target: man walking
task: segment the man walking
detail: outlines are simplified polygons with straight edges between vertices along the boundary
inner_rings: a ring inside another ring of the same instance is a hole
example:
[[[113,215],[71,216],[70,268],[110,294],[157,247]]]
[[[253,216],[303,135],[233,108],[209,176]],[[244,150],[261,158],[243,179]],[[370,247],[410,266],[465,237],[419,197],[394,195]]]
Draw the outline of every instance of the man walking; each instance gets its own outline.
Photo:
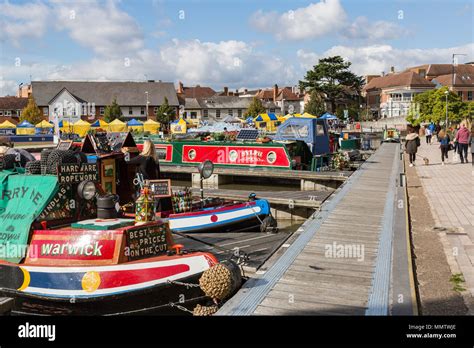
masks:
[[[458,152],[460,156],[461,163],[465,163],[464,162],[468,163],[467,150],[468,152],[468,145],[470,137],[470,133],[464,123],[462,123],[460,128],[456,134],[456,138],[458,145]]]

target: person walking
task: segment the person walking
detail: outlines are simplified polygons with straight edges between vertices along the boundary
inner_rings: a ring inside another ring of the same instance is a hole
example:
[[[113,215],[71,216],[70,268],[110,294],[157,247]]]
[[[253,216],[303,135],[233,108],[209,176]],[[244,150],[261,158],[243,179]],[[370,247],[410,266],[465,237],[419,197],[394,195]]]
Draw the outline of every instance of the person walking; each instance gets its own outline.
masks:
[[[410,162],[409,166],[412,167],[414,166],[416,157],[417,150],[420,145],[420,139],[418,135],[412,127],[409,131],[409,133],[406,137],[405,146],[405,150],[409,155],[409,162]]]
[[[470,147],[471,145],[471,162],[474,167],[474,124],[471,128]]]
[[[151,140],[145,140],[143,144],[143,148],[141,153],[133,158],[128,160],[127,163],[133,165],[137,165],[137,172],[143,175],[144,180],[152,180],[160,178],[160,167],[154,144]],[[126,147],[121,150],[125,153],[130,150]]]
[[[425,134],[426,144],[427,144],[431,145],[432,131],[429,126],[425,130]]]
[[[456,139],[458,143],[458,152],[460,156],[461,163],[465,163],[464,162],[468,163],[467,152],[469,144],[470,132],[467,128],[463,122],[461,126],[456,135]]]
[[[440,143],[442,165],[445,165],[445,158],[448,159],[448,155],[450,143],[450,138],[448,134],[444,130],[440,130],[438,134],[438,139]]]
[[[457,133],[459,130],[459,126],[458,124],[454,130],[453,141],[454,139],[454,152],[456,153],[458,152],[458,148]]]
[[[442,127],[440,126],[439,121],[436,125],[435,129],[435,133],[437,137],[437,141],[439,142],[439,132],[441,131]]]

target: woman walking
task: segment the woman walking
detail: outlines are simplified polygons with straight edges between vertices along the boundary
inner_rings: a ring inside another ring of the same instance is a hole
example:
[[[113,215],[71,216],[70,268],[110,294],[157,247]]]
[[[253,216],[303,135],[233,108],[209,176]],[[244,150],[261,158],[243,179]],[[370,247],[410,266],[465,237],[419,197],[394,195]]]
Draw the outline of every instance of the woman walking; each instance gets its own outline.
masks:
[[[432,133],[432,129],[431,131],[430,127],[427,127],[425,130],[426,145],[427,144],[431,144]]]
[[[418,135],[413,128],[410,128],[409,132],[410,132],[406,137],[405,145],[405,149],[406,151],[409,155],[409,162],[410,162],[409,166],[412,167],[414,166],[416,157],[417,149],[420,145],[420,139]]]
[[[442,165],[445,165],[445,158],[448,159],[448,154],[450,143],[450,138],[448,134],[444,130],[440,130],[438,134],[438,140],[440,143]]]
[[[467,153],[469,142],[470,135],[470,131],[467,128],[463,122],[461,126],[456,135],[456,139],[458,143],[458,152],[460,156],[461,162],[462,163],[466,162],[467,164],[468,162]]]

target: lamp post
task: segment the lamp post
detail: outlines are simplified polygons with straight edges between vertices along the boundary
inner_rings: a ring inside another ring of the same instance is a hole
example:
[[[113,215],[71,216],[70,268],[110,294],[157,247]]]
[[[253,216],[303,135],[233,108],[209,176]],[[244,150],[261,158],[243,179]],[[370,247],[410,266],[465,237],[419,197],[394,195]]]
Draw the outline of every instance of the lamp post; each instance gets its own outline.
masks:
[[[148,91],[145,91],[146,97],[146,117],[148,120],[148,112],[149,102],[148,95]]]
[[[445,91],[446,101],[446,112],[445,129],[447,133],[448,130],[448,100],[449,90],[447,90]]]

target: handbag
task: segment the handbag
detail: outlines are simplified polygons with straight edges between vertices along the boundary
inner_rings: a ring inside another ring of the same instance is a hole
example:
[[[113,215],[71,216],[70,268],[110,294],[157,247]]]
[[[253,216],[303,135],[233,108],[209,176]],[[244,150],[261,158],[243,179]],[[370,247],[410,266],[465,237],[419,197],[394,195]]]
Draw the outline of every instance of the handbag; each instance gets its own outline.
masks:
[[[448,151],[452,151],[454,148],[453,144],[451,143],[449,143],[448,147]]]

